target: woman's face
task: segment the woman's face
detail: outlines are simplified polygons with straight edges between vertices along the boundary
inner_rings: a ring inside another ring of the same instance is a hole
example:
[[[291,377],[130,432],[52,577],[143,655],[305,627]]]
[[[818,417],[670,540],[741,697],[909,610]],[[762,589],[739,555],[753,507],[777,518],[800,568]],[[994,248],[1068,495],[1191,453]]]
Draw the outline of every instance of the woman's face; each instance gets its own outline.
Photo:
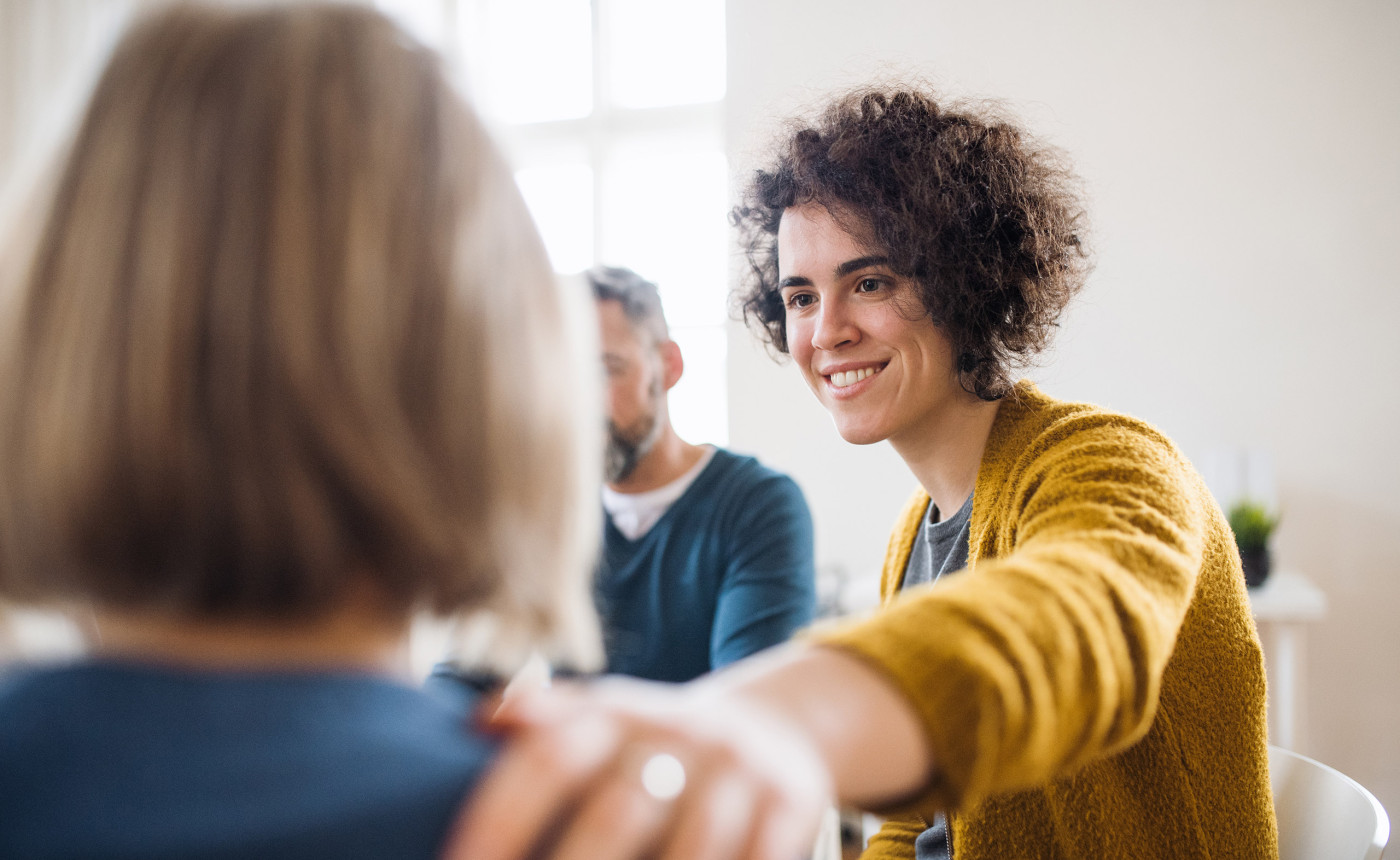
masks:
[[[832,416],[841,437],[854,444],[917,439],[935,426],[942,412],[968,396],[959,383],[951,344],[923,310],[915,283],[894,273],[881,253],[864,247],[819,204],[806,204],[785,210],[778,232],[779,278],[789,350],[810,387]]]

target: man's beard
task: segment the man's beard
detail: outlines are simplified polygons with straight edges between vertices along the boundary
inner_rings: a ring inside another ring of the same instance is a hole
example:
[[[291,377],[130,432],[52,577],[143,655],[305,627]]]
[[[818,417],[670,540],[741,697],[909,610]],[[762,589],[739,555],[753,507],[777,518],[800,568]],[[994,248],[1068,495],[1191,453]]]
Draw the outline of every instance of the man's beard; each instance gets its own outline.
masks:
[[[623,428],[612,421],[608,421],[604,467],[604,478],[606,483],[615,484],[623,481],[631,475],[641,460],[649,454],[660,436],[661,424],[658,418],[659,410],[654,408],[627,428]]]

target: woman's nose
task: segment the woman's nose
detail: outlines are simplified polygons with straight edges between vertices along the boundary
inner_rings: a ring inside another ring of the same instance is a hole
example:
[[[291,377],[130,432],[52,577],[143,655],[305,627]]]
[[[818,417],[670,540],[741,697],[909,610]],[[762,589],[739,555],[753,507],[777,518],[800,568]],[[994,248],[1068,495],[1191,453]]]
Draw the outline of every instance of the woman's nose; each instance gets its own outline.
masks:
[[[824,350],[831,350],[857,342],[860,336],[859,329],[845,309],[836,304],[828,303],[821,308],[813,334],[812,341],[814,348]]]

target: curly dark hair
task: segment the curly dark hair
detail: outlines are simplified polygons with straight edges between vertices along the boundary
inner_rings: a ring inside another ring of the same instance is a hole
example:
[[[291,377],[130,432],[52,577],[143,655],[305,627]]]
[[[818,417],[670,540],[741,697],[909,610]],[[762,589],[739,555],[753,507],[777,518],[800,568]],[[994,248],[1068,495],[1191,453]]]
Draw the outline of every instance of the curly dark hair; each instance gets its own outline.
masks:
[[[884,90],[860,89],[838,97],[812,122],[797,122],[780,142],[773,167],[756,171],[730,219],[739,229],[750,271],[735,300],[746,322],[775,349],[786,354],[785,310],[779,292],[777,232],[784,210],[811,202],[822,205],[858,240],[887,256],[894,271],[917,282],[924,310],[952,341],[963,388],[988,401],[1009,393],[1016,373],[1047,345],[1061,313],[1089,271],[1085,214],[1074,175],[1060,153],[1035,141],[987,105],[942,107],[931,94],[914,89]]]

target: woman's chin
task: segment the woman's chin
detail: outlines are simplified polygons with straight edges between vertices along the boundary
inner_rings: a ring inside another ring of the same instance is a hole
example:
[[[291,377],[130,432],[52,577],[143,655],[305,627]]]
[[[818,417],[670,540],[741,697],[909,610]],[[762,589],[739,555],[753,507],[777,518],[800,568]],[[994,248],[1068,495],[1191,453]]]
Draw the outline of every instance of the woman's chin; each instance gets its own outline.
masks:
[[[884,441],[888,435],[877,428],[861,424],[844,423],[838,420],[835,424],[838,433],[846,443],[857,445],[869,445]]]

